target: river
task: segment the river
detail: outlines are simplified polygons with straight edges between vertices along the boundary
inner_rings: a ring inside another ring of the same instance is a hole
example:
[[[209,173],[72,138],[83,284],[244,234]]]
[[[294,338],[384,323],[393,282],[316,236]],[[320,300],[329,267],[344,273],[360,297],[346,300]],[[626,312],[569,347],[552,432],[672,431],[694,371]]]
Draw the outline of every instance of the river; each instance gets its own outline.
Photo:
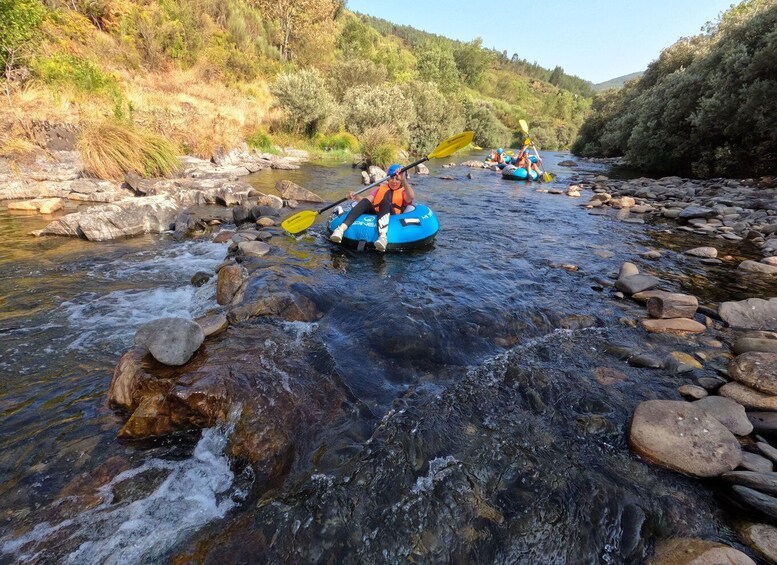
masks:
[[[689,377],[629,366],[609,352],[613,345],[665,352],[705,350],[705,341],[645,335],[619,320],[639,316],[639,306],[614,299],[602,283],[626,260],[635,260],[674,286],[710,301],[763,295],[722,270],[687,261],[678,249],[706,243],[700,238],[666,233],[662,225],[629,224],[581,209],[580,200],[536,191],[542,185],[504,180],[493,172],[432,164],[429,177],[411,177],[419,200],[438,213],[441,229],[432,248],[406,254],[355,253],[329,243],[322,219],[303,237],[274,236],[270,262],[291,270],[325,314],[316,324],[288,324],[286,329],[323,347],[359,408],[327,433],[327,450],[299,454],[285,482],[269,492],[255,492],[250,474],[223,455],[231,424],[187,436],[152,442],[120,442],[115,437],[125,418],[107,407],[106,392],[116,363],[141,323],[163,316],[197,317],[215,308],[215,278],[197,289],[188,282],[197,271],[212,272],[226,255],[227,245],[198,239],[178,243],[166,234],[108,243],[27,236],[46,220],[0,212],[3,241],[0,257],[0,562],[120,563],[173,561],[468,562],[635,562],[649,554],[656,539],[690,534],[738,545],[732,529],[736,513],[714,487],[646,464],[630,453],[625,438],[629,418],[640,400],[673,397]],[[263,171],[248,178],[259,190],[271,192],[276,180],[287,178],[332,200],[357,186],[360,174],[349,166],[304,165],[299,171]],[[608,173],[603,165],[585,164],[576,170],[557,166],[569,154],[548,152],[545,165],[559,175],[552,186],[566,188],[573,173]],[[605,387],[591,375],[596,367],[615,368],[628,379]],[[638,255],[651,248],[669,249],[658,262],[642,261]],[[755,251],[721,244],[722,252],[747,255]],[[697,375],[716,373],[713,362]]]

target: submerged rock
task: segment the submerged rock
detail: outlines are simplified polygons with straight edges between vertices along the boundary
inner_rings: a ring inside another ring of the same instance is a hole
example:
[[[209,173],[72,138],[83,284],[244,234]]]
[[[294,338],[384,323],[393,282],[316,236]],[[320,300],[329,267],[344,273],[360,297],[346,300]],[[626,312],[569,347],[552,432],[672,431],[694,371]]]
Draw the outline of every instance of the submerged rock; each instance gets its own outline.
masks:
[[[755,565],[755,562],[742,552],[731,547],[715,542],[698,539],[690,539],[677,538],[660,542],[656,547],[654,557],[648,561],[649,565]]]
[[[278,191],[283,199],[290,200],[290,199],[303,202],[323,203],[323,199],[319,196],[311,191],[302,187],[291,181],[287,180],[281,180],[276,183],[275,187]]]

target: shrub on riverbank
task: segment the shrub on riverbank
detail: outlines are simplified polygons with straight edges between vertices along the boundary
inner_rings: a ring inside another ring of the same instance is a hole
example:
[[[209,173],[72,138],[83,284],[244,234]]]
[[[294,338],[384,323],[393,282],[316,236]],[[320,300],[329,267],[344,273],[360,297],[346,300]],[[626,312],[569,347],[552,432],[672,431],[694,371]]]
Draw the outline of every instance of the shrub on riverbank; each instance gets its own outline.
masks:
[[[656,173],[687,174],[704,177],[772,174],[777,167],[777,69],[774,63],[774,54],[777,50],[777,0],[746,0],[726,13],[708,33],[694,38],[685,38],[666,50],[649,67],[642,79],[615,93],[608,93],[594,100],[594,114],[583,124],[572,150],[584,156],[624,156],[633,166]]]
[[[362,156],[367,164],[377,165],[384,168],[397,160],[401,148],[398,139],[398,135],[395,129],[389,125],[384,124],[367,129],[359,136],[360,148]]]
[[[176,150],[170,142],[158,135],[142,131],[130,126],[113,121],[104,121],[86,125],[79,134],[78,146],[84,165],[84,172],[99,179],[121,180],[126,173],[161,177],[169,175],[178,169],[179,163]]]

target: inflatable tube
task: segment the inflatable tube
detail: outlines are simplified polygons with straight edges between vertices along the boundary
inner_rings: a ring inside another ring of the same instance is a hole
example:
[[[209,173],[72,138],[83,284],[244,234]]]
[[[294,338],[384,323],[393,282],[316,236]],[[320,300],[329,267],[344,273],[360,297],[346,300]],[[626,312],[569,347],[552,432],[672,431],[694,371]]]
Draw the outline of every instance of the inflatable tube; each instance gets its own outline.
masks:
[[[538,173],[534,170],[528,171],[524,168],[519,168],[511,165],[502,170],[502,176],[504,179],[515,180],[537,180],[539,177]]]
[[[390,216],[388,233],[387,237],[388,243],[387,250],[396,251],[415,249],[429,245],[433,240],[439,229],[439,222],[434,212],[426,206],[421,204],[417,204],[409,207],[404,213]],[[378,238],[377,215],[363,214],[346,230],[341,244],[350,247],[358,247],[363,244],[370,248],[374,248],[374,243]],[[328,221],[328,229],[331,234],[344,220],[349,210],[345,210],[340,215],[336,214]]]

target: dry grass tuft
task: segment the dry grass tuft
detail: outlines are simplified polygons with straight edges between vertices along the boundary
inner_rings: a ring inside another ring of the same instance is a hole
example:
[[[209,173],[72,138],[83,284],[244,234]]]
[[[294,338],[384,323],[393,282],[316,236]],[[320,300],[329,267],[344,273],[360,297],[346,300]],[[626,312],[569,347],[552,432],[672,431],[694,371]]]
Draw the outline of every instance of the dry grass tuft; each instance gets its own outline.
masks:
[[[135,129],[131,126],[113,121],[104,121],[85,125],[79,137],[78,145],[84,165],[85,172],[97,178],[115,180],[121,180],[127,172],[146,176],[167,176],[178,169],[179,163],[175,147],[161,136]]]

